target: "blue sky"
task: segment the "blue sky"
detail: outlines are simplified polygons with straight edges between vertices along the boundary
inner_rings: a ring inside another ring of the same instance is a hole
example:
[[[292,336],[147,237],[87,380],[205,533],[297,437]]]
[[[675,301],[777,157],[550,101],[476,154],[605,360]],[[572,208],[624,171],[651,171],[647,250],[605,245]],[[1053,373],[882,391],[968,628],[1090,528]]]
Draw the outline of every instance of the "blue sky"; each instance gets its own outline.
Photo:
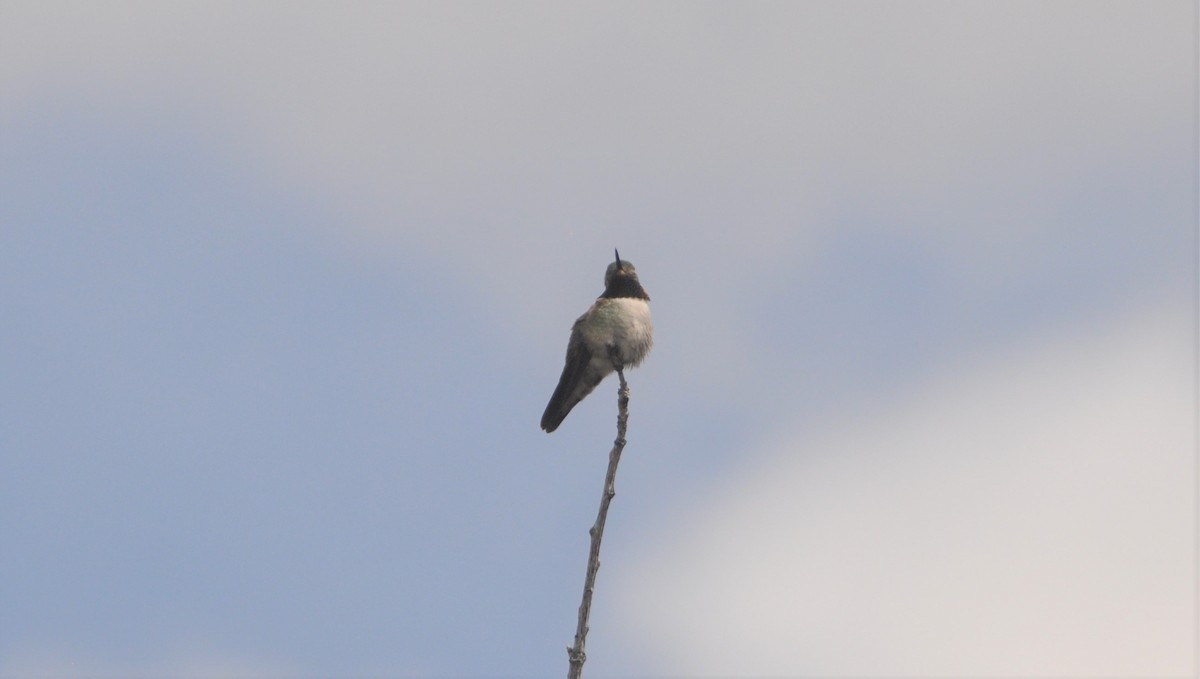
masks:
[[[587,675],[1002,676],[1183,675],[1196,670],[1196,12],[1194,3],[962,3],[621,4],[4,4],[0,18],[0,676],[204,675],[558,676],[564,671],[614,419],[615,384],[605,383],[549,437],[536,426],[559,372],[570,324],[598,292],[613,246],[638,266],[656,317],[656,350],[633,374],[629,441],[608,526],[589,639]]]

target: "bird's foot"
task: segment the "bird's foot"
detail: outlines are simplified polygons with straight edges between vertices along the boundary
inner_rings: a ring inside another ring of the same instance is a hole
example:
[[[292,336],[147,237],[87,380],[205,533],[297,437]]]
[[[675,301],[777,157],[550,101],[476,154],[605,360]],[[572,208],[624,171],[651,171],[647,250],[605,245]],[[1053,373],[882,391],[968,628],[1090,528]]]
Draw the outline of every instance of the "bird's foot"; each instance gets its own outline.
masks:
[[[607,347],[607,352],[613,367],[619,373],[624,371],[625,363],[617,346],[613,344],[609,344]]]

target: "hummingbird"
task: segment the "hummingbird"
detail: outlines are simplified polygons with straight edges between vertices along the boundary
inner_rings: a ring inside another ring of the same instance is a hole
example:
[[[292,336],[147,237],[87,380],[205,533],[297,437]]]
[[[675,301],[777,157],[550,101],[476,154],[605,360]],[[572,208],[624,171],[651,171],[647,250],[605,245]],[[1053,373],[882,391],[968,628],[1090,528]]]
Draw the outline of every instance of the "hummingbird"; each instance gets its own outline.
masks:
[[[608,264],[604,279],[605,290],[586,312],[575,321],[571,333],[562,374],[541,419],[541,428],[548,433],[556,430],[574,406],[589,394],[604,378],[615,370],[639,366],[652,347],[653,335],[648,294],[641,284],[633,264],[620,258],[619,253],[614,248],[615,262]]]

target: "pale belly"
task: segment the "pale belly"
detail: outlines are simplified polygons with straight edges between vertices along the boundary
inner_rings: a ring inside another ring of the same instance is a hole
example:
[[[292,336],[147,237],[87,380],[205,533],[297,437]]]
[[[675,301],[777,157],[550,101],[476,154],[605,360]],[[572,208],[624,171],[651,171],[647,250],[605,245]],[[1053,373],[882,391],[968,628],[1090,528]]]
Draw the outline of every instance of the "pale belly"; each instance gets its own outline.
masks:
[[[596,310],[592,322],[587,324],[584,334],[585,338],[594,354],[605,354],[608,346],[615,346],[619,349],[623,363],[633,366],[639,365],[651,349],[653,338],[653,328],[649,305],[644,299],[619,298],[604,300]]]

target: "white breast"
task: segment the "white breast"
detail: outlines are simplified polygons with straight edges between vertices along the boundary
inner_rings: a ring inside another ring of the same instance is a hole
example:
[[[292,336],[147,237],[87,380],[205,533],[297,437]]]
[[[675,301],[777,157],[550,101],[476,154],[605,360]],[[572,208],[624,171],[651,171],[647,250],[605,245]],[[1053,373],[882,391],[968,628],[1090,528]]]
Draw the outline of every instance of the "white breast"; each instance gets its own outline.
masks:
[[[593,352],[605,351],[605,347],[614,345],[620,348],[623,357],[628,364],[636,366],[643,360],[651,348],[653,339],[653,328],[649,305],[646,300],[631,298],[602,299],[595,311],[595,322],[589,323],[585,332],[586,339],[592,347]]]

